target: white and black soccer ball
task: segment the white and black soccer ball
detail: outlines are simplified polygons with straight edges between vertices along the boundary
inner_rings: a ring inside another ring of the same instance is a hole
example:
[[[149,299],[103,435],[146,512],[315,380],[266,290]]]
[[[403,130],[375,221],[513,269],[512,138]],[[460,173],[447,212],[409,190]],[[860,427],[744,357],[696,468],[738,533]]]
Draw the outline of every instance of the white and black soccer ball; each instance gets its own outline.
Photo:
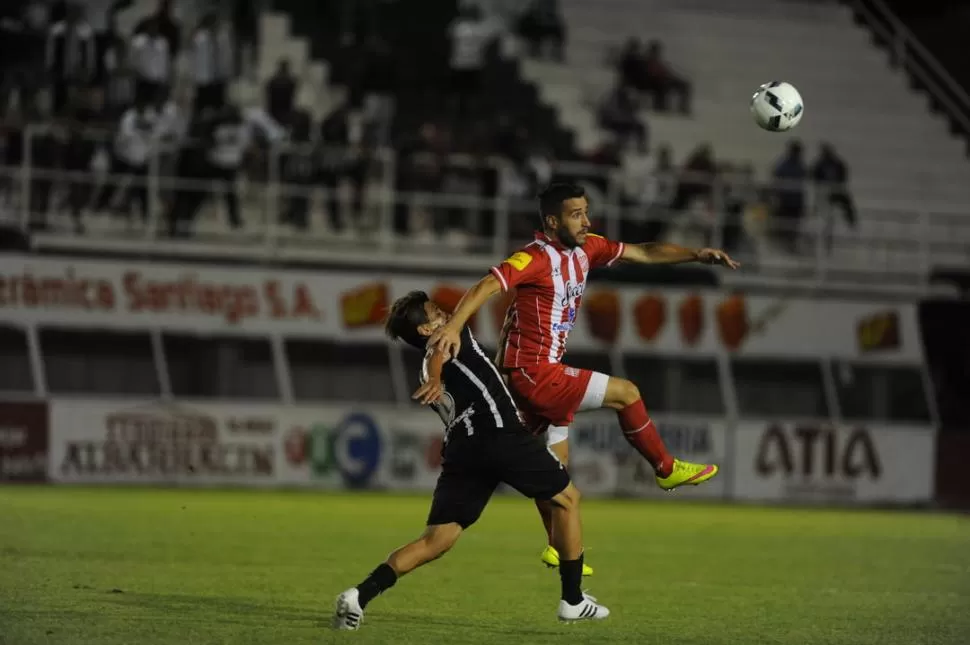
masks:
[[[787,82],[775,81],[761,85],[752,97],[750,108],[755,121],[761,128],[770,131],[780,132],[792,129],[800,122],[804,112],[804,105],[800,94],[796,88]]]

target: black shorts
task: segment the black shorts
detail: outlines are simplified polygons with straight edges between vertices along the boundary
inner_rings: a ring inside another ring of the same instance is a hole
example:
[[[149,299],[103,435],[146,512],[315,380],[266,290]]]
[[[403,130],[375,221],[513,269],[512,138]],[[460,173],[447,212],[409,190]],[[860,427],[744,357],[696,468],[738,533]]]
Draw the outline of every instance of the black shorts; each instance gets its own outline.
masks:
[[[547,500],[553,498],[568,486],[570,479],[567,471],[546,445],[544,438],[533,435],[523,428],[511,430],[491,429],[467,436],[458,428],[444,446],[442,470],[437,482],[427,524],[437,525],[455,522],[463,528],[470,526],[479,518],[498,484],[505,483],[531,499]]]

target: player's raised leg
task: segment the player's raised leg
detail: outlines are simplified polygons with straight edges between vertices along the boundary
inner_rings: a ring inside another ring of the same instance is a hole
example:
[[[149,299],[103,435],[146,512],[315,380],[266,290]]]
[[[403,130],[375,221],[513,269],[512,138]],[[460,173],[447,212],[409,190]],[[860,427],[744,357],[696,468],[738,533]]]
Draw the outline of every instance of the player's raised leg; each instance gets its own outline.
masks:
[[[359,628],[363,618],[364,610],[369,602],[393,586],[400,577],[427,563],[439,558],[454,546],[463,530],[458,522],[427,526],[423,534],[417,539],[395,550],[386,560],[378,566],[358,585],[347,590],[338,596],[332,627],[342,630],[355,630]]]
[[[662,489],[669,490],[685,484],[696,485],[709,480],[718,473],[717,465],[696,464],[676,459],[669,454],[654,424],[647,411],[637,386],[628,380],[610,376],[605,391],[602,406],[616,410],[625,439],[648,461],[655,470],[657,483]]]

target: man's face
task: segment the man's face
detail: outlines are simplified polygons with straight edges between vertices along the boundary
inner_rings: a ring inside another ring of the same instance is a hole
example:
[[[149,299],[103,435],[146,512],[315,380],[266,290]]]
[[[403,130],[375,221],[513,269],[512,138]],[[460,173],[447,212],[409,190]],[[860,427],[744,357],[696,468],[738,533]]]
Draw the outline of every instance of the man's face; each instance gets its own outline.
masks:
[[[445,312],[432,301],[428,301],[424,303],[425,312],[428,318],[428,322],[418,326],[418,333],[424,337],[430,337],[436,330],[447,322],[448,316]]]
[[[554,237],[567,248],[574,248],[584,246],[590,226],[588,201],[586,197],[566,199],[562,204],[562,209],[558,217],[547,216],[547,225],[551,227]]]

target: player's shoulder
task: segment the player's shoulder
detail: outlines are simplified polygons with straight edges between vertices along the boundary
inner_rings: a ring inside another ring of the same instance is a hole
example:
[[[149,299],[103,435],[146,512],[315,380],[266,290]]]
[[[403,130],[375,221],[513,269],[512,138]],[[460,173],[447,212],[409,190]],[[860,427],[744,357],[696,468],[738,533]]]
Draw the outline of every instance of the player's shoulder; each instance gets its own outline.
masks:
[[[530,243],[509,256],[505,261],[517,270],[521,271],[532,264],[537,262],[542,263],[548,261],[548,256],[539,244],[535,243]]]
[[[594,256],[605,253],[611,253],[616,247],[618,243],[604,236],[588,232],[586,241],[583,247],[587,254]]]
[[[609,244],[609,240],[605,237],[601,235],[593,233],[587,233],[587,238],[586,243],[587,245],[591,244],[595,246],[601,246]]]

